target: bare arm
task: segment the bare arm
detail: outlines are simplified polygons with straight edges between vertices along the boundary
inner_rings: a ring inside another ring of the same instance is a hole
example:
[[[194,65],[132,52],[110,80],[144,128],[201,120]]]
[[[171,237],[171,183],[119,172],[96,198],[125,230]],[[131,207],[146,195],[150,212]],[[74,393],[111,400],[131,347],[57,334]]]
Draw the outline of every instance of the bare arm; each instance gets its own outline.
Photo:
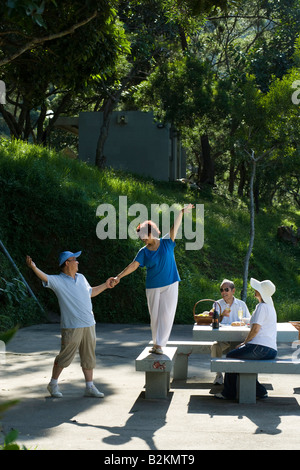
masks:
[[[191,211],[194,207],[194,205],[193,204],[189,204],[182,209],[180,211],[174,222],[174,225],[171,227],[170,232],[170,238],[174,241],[176,237],[178,230],[182,221],[183,213],[185,212],[187,213]]]
[[[108,279],[107,278],[106,282],[98,286],[92,287],[92,290],[91,297],[94,297],[98,295],[107,289],[110,288],[114,287],[113,283],[111,282],[115,279],[112,277]]]
[[[33,261],[31,257],[27,255],[26,259],[26,263],[28,267],[32,269],[32,270],[37,276],[41,281],[48,282],[48,279],[47,274],[44,273],[44,272],[37,268],[36,264]]]
[[[251,340],[257,335],[260,330],[261,326],[259,324],[255,323],[253,325],[252,323],[251,329],[243,343],[242,343],[236,347],[239,347],[247,343]]]
[[[120,279],[130,274],[136,270],[139,267],[140,263],[136,261],[133,261],[120,273],[114,278],[114,284],[115,286],[118,282],[119,284]]]

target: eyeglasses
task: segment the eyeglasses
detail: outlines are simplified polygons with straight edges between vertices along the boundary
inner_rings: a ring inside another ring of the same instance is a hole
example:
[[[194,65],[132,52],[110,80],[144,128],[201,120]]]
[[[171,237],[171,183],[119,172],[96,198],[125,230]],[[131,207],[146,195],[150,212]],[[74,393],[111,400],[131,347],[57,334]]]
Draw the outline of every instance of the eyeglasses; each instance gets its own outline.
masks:
[[[67,259],[66,261],[70,262],[77,261],[76,257],[75,259]]]
[[[229,288],[220,288],[220,292],[224,292],[222,291],[228,292],[232,289]]]

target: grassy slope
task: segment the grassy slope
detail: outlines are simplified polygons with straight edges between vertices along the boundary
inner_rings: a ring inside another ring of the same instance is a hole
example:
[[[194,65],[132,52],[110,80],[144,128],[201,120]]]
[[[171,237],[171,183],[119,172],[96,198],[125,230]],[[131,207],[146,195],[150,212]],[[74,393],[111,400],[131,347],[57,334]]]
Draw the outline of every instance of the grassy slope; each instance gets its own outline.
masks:
[[[156,183],[150,180],[109,170],[101,173],[81,162],[73,161],[44,149],[22,143],[2,143],[0,149],[1,218],[0,237],[41,301],[48,309],[58,311],[55,295],[40,286],[33,274],[27,270],[24,261],[26,254],[30,254],[41,269],[50,274],[57,272],[57,253],[68,248],[73,251],[84,250],[80,260],[80,271],[85,274],[92,286],[101,283],[109,276],[115,275],[129,263],[142,244],[135,240],[99,240],[96,235],[96,227],[99,220],[96,216],[96,210],[99,204],[110,203],[118,210],[120,195],[128,196],[128,207],[135,203],[145,204],[150,209],[151,204],[183,204],[189,202],[204,204],[205,218],[205,240],[203,249],[196,251],[185,251],[185,240],[177,240],[176,259],[182,280],[176,319],[177,323],[193,323],[192,312],[194,303],[201,298],[219,298],[219,285],[223,278],[232,278],[237,284],[237,295],[241,291],[243,264],[248,242],[249,230],[249,217],[247,207],[233,198],[197,193],[178,183]],[[256,218],[256,235],[254,248],[250,263],[249,276],[262,280],[268,278],[276,284],[277,290],[274,300],[280,320],[300,320],[299,292],[300,282],[300,251],[297,247],[278,241],[276,235],[277,227],[282,224],[300,225],[300,213],[286,207],[261,212]],[[124,279],[114,290],[103,293],[93,301],[95,314],[98,321],[115,322],[148,322],[148,314],[144,290],[144,269]],[[247,303],[251,312],[255,306],[252,289],[249,287]]]

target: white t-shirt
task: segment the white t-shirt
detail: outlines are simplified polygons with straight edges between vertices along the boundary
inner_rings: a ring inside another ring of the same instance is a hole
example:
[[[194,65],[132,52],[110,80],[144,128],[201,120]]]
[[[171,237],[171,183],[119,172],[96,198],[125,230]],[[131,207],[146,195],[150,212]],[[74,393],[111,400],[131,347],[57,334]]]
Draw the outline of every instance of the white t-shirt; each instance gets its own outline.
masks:
[[[61,328],[79,328],[88,327],[94,325],[95,321],[92,306],[91,297],[92,289],[85,277],[77,272],[74,279],[64,273],[60,273],[59,275],[47,275],[48,279],[48,282],[43,282],[44,287],[47,287],[54,291],[57,297],[59,303],[61,314]]]
[[[277,350],[277,317],[276,312],[274,307],[268,304],[262,302],[257,305],[255,310],[252,315],[250,322],[250,328],[254,324],[259,324],[261,328],[258,333],[253,339],[248,342],[248,344],[257,344],[269,347],[273,349]]]
[[[239,317],[238,316],[238,310],[241,309],[243,310],[243,317],[248,318],[250,318],[250,314],[247,306],[244,301],[237,299],[234,296],[233,304],[229,307],[228,306],[228,305],[224,300],[223,298],[217,301],[220,303],[221,308],[221,312],[222,312],[227,308],[230,308],[230,313],[228,317],[224,316],[221,322],[222,325],[231,324],[231,323],[236,321],[240,321]]]

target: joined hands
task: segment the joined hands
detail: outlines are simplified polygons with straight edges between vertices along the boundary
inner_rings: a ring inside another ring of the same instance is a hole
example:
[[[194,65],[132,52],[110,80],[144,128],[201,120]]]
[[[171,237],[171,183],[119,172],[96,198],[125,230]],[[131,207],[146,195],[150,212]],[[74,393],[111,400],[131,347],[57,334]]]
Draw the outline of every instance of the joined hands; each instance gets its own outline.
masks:
[[[107,279],[106,284],[107,288],[113,288],[121,281],[117,278],[119,277],[111,277]]]

